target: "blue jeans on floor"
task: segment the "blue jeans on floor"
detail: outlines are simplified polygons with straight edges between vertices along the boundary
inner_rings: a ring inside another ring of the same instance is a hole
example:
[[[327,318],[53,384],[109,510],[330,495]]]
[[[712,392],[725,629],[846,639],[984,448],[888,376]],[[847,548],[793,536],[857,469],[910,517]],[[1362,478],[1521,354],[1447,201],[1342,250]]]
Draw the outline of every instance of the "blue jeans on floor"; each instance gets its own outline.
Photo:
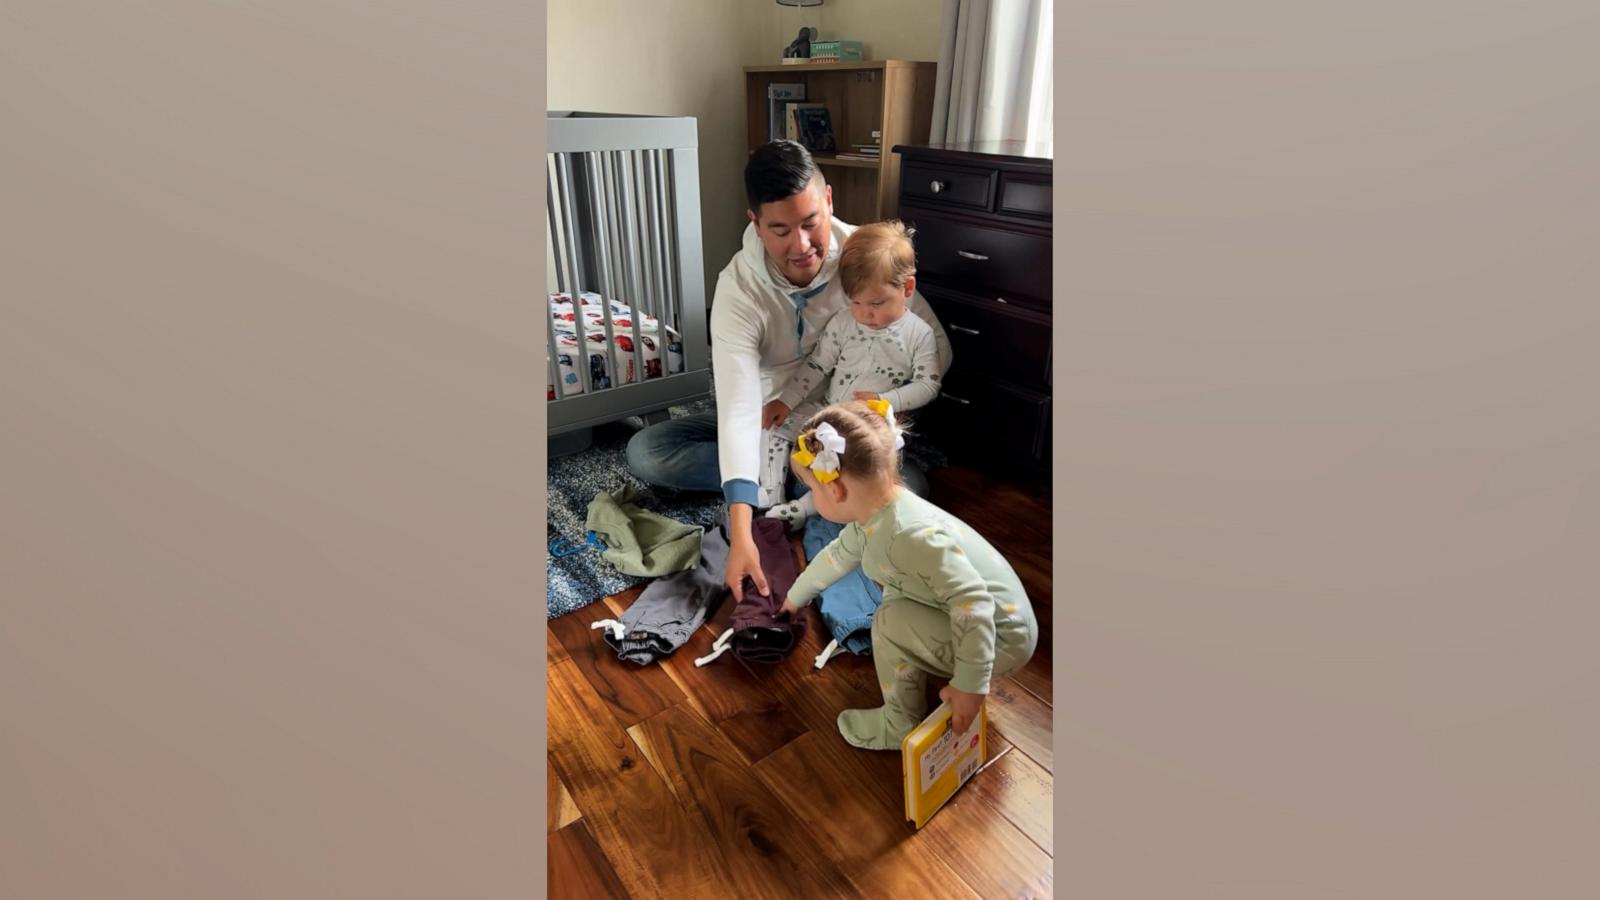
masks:
[[[646,427],[633,435],[626,448],[626,460],[631,473],[648,484],[679,490],[720,492],[722,488],[717,447],[717,420],[714,411],[677,418]],[[927,476],[921,469],[904,463],[902,458],[901,478],[906,487],[916,495],[926,497],[928,493]],[[791,475],[790,499],[806,493],[805,486]]]
[[[822,591],[818,602],[820,614],[832,637],[848,652],[858,655],[870,654],[872,648],[871,629],[872,620],[882,601],[881,589],[864,575],[859,566]],[[806,522],[803,541],[806,558],[810,562],[843,530],[841,526],[818,516],[810,516]]]

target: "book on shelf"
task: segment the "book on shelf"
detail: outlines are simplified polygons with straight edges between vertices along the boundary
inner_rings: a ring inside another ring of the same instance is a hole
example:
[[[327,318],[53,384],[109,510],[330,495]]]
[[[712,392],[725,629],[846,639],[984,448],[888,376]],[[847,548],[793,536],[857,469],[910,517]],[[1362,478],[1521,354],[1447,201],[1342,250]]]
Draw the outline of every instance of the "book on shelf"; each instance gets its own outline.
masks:
[[[794,106],[798,142],[814,153],[832,153],[838,149],[832,127],[830,112],[823,103],[804,103]]]
[[[785,101],[785,138],[789,140],[803,143],[802,136],[801,116],[802,111],[815,109],[826,110],[825,104],[818,102],[805,102]]]
[[[952,725],[952,710],[948,703],[941,703],[922,723],[903,739],[901,747],[903,768],[906,818],[920,830],[982,766],[987,756],[986,703],[964,734],[955,734]]]
[[[805,97],[805,83],[773,83],[768,85],[768,141],[775,140],[786,137],[784,124],[785,104],[789,101],[803,101]]]

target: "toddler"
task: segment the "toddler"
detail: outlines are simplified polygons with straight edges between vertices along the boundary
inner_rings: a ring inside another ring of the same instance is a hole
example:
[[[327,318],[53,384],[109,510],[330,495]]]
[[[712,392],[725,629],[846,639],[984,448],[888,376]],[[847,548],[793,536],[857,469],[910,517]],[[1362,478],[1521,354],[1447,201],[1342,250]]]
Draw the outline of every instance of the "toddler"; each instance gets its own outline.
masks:
[[[929,673],[950,680],[939,696],[952,705],[955,733],[963,733],[979,712],[993,680],[1021,668],[1032,656],[1038,641],[1038,626],[1033,609],[1014,570],[992,546],[964,522],[903,488],[899,481],[896,453],[899,431],[885,402],[848,401],[821,410],[798,435],[792,461],[796,475],[807,485],[821,516],[845,526],[839,537],[820,552],[791,587],[784,609],[793,613],[808,605],[821,591],[858,566],[883,588],[883,601],[871,625],[873,658],[885,703],[875,710],[844,710],[837,719],[841,734],[854,746],[869,749],[898,749],[903,738],[926,716],[925,681]]]
[[[809,495],[784,505],[782,493],[795,429],[783,427],[793,411],[827,378],[824,403],[832,404],[854,399],[887,401],[893,409],[904,412],[924,406],[938,395],[940,374],[934,331],[923,318],[906,310],[915,288],[915,257],[910,231],[898,220],[859,226],[842,246],[838,271],[849,305],[829,319],[812,352],[778,396],[763,408],[765,455],[761,485],[761,506],[771,507],[766,515],[784,519],[792,530],[818,511]]]

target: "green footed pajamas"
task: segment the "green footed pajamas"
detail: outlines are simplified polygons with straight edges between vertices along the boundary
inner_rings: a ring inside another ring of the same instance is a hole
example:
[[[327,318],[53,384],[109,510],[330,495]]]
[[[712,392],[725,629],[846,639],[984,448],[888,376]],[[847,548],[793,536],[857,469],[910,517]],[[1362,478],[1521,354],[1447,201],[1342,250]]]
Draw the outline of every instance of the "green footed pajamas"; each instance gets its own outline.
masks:
[[[811,562],[789,591],[790,603],[803,608],[834,582],[858,566],[883,588],[883,601],[872,624],[873,655],[885,705],[873,710],[846,710],[837,718],[842,735],[854,746],[869,749],[898,749],[902,740],[926,715],[925,682],[929,673],[945,678],[959,690],[987,695],[992,680],[1018,669],[1031,658],[1038,641],[1038,626],[1033,609],[1014,570],[990,544],[967,525],[935,505],[902,489],[896,498],[864,524],[852,523]]]

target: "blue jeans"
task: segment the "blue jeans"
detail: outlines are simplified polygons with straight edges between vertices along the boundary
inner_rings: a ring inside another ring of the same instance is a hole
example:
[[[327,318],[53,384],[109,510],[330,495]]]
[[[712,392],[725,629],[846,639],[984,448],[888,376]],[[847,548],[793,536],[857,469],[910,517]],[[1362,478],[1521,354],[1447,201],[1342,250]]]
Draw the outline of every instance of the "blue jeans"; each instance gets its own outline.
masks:
[[[831,636],[848,652],[858,655],[870,654],[872,648],[871,623],[882,601],[881,588],[866,577],[859,565],[820,593],[819,612]],[[809,563],[843,531],[843,527],[817,515],[806,520],[803,542],[806,557]]]
[[[679,490],[721,492],[722,486],[717,447],[717,422],[715,412],[682,417],[648,426],[633,435],[626,448],[626,460],[631,473],[648,484]],[[925,497],[928,493],[928,478],[919,468],[905,464],[902,458],[901,478],[906,487],[914,494]],[[805,486],[791,475],[790,497],[798,497],[806,492]]]
[[[680,490],[722,492],[717,445],[717,420],[714,411],[672,419],[645,427],[631,437],[626,448],[626,461],[631,473],[648,484]]]

